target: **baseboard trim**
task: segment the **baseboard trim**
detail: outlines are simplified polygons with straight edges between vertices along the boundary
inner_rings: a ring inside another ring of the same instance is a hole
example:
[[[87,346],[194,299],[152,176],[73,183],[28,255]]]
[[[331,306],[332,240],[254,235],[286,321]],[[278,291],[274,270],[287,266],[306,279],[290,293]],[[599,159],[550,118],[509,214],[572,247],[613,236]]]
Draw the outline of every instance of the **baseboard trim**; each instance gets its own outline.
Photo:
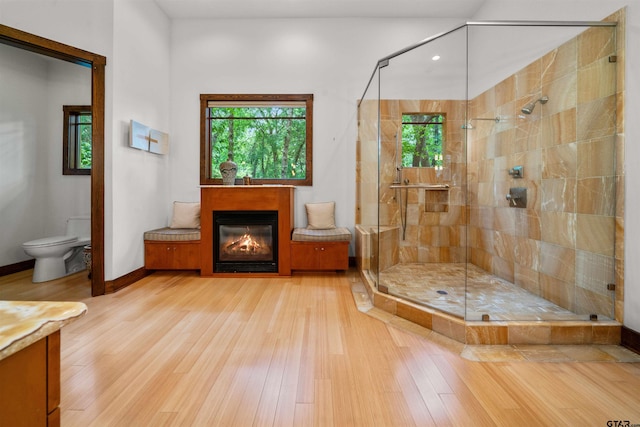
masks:
[[[621,332],[621,345],[639,354],[640,354],[640,333],[626,327],[622,325]]]
[[[23,261],[5,266],[0,266],[0,276],[4,276],[15,273],[35,268],[34,267],[35,259]]]
[[[105,281],[105,293],[107,294],[116,292],[126,287],[147,276],[150,272],[143,267],[140,268],[120,277],[113,280]]]

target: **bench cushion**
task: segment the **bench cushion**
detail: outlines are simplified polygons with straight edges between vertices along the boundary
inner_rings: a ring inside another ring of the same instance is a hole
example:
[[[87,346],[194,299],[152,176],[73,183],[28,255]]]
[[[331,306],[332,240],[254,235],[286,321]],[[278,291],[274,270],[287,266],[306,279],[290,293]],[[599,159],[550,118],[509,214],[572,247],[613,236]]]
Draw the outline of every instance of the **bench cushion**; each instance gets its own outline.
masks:
[[[339,227],[338,228],[328,229],[295,228],[292,234],[292,241],[323,241],[327,242],[332,241],[351,241],[351,233],[348,228]]]
[[[186,229],[191,228],[196,229],[200,228],[200,213],[201,207],[199,202],[182,202],[174,201],[172,220],[169,227],[176,229]]]
[[[144,240],[155,241],[199,241],[201,238],[201,234],[199,229],[187,228],[173,228],[165,227],[159,229],[151,230],[144,233]]]

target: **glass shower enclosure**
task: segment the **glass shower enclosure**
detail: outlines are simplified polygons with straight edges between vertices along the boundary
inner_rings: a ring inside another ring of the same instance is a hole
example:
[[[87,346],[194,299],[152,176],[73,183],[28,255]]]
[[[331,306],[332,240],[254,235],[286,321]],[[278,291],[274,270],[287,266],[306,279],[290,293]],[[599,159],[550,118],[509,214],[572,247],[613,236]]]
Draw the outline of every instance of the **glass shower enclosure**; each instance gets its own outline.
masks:
[[[615,21],[597,22],[470,22],[419,42],[380,60],[359,103],[357,201],[358,266],[363,277],[380,293],[387,294],[470,321],[489,320],[590,320],[615,318],[615,285],[621,273],[620,233],[616,233],[616,218],[622,218],[622,191],[617,191],[622,153],[616,153],[618,73]]]

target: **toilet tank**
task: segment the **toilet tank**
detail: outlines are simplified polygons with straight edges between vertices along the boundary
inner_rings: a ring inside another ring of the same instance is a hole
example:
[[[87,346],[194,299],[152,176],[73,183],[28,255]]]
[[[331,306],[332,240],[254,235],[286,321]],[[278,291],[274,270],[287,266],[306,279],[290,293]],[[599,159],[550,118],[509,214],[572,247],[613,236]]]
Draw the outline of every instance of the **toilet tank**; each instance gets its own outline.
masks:
[[[90,216],[76,216],[74,217],[70,217],[67,221],[66,231],[66,235],[72,236],[91,238],[91,220]]]

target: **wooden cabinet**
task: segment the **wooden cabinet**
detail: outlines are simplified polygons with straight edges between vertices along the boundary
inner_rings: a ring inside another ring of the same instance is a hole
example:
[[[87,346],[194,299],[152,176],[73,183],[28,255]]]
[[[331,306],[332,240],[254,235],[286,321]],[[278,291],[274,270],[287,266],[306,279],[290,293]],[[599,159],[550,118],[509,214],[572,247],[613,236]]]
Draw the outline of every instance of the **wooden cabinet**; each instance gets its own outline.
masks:
[[[145,241],[145,268],[150,269],[183,270],[200,269],[200,241]]]
[[[56,331],[50,335],[39,340],[6,358],[0,361],[0,425],[13,426],[60,426],[60,332]]]
[[[323,242],[291,241],[291,270],[347,270],[349,261],[348,252],[349,242],[345,241]]]

